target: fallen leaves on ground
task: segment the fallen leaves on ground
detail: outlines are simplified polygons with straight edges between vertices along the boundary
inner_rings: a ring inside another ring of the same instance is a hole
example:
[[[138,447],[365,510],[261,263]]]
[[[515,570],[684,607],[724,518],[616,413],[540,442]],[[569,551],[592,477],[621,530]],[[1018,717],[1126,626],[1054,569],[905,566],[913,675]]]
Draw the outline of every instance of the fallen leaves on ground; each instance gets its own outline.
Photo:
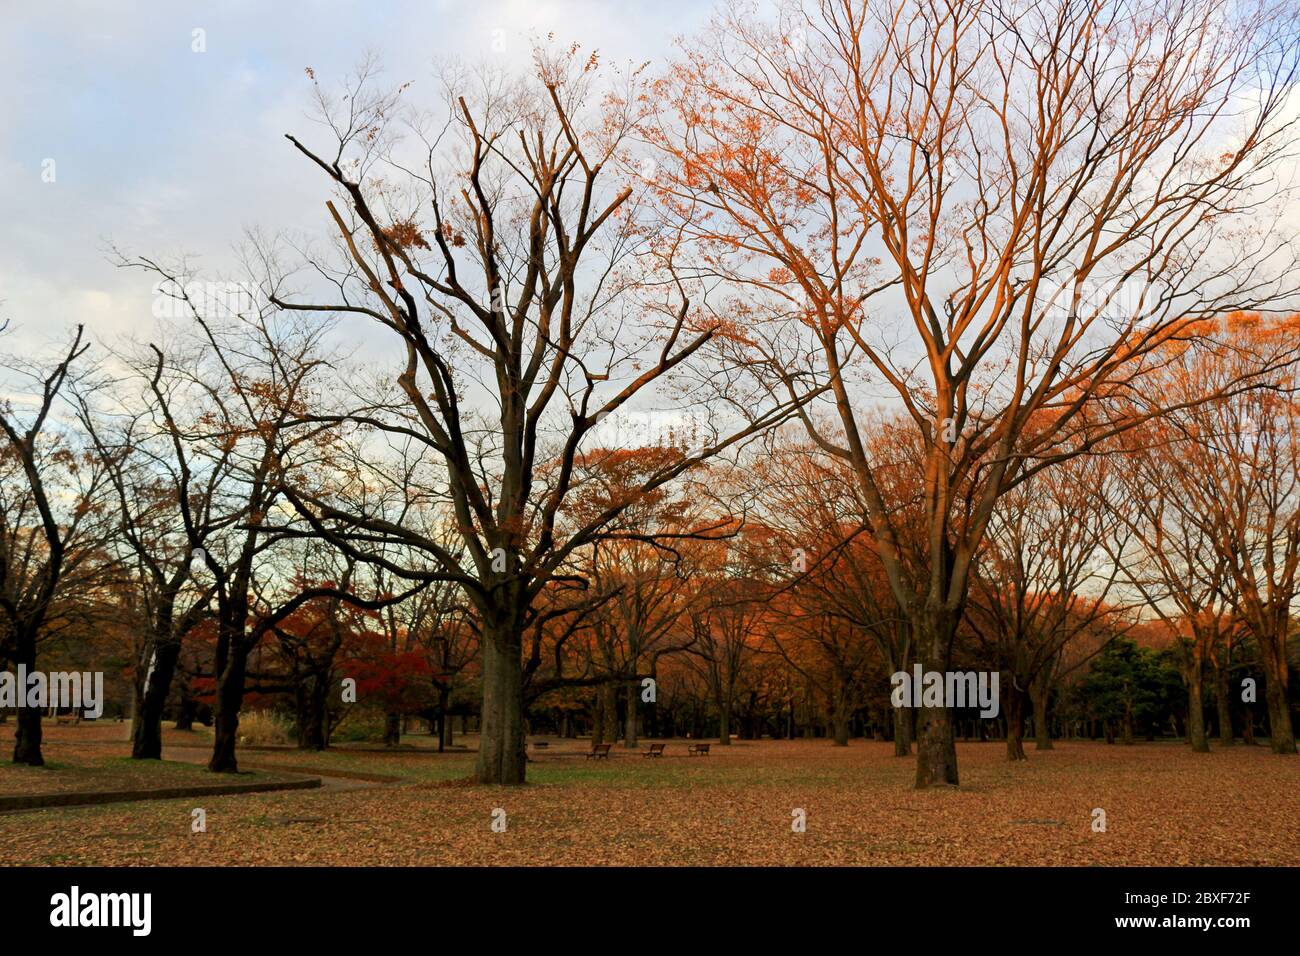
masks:
[[[672,744],[662,760],[616,751],[609,761],[584,761],[581,742],[564,742],[529,765],[530,785],[520,788],[445,785],[470,774],[474,755],[256,753],[256,762],[368,770],[403,768],[407,782],[347,791],[306,791],[48,810],[0,815],[0,864],[212,865],[766,865],[1300,865],[1300,761],[1244,746],[1197,755],[1178,743],[1151,743],[1128,747],[1066,741],[1021,763],[1007,763],[1001,744],[958,744],[962,787],[920,792],[911,789],[913,760],[893,757],[891,745],[856,740],[847,749],[813,740],[739,742],[702,759],[685,757],[685,744]],[[190,833],[192,805],[206,807],[208,833]],[[1094,807],[1106,810],[1106,833],[1091,831]],[[807,832],[791,832],[794,809],[806,811]],[[492,831],[492,813],[506,810],[507,831]]]

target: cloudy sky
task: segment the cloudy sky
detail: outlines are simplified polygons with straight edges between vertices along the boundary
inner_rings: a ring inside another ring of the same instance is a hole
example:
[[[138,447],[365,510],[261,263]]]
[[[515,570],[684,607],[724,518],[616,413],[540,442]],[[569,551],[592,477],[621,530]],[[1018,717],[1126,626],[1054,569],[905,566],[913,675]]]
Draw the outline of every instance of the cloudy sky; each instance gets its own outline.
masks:
[[[248,226],[297,234],[322,233],[328,186],[282,136],[287,132],[312,134],[310,88],[307,67],[331,90],[369,50],[380,54],[391,83],[415,82],[409,97],[428,103],[435,96],[434,62],[449,57],[530,68],[530,39],[554,32],[556,39],[600,51],[605,62],[661,61],[671,54],[674,38],[703,29],[713,5],[710,0],[122,0],[64,0],[56,4],[0,0],[5,26],[0,35],[0,209],[0,318],[11,321],[9,347],[32,348],[63,339],[71,325],[82,321],[101,341],[153,328],[149,276],[112,268],[104,250],[110,240],[129,253],[167,258],[189,253],[204,276],[234,273],[231,249]],[[1288,219],[1300,223],[1300,200],[1294,200]],[[195,53],[197,30],[204,50]]]
[[[326,85],[343,78],[368,50],[380,53],[388,79],[434,86],[432,62],[452,55],[469,62],[513,57],[528,65],[530,37],[554,32],[557,40],[575,41],[615,61],[655,59],[670,53],[675,36],[699,29],[711,10],[709,0],[403,0],[396,2],[333,0],[225,0],[211,3],[132,0],[38,3],[0,0],[6,27],[0,33],[0,130],[0,177],[4,214],[0,232],[0,317],[12,322],[11,343],[33,348],[62,339],[70,326],[82,321],[101,340],[153,327],[149,278],[116,269],[105,258],[109,239],[128,252],[162,257],[192,253],[204,273],[219,273],[231,263],[231,248],[246,227],[318,232],[328,188],[283,138],[284,132],[311,133],[309,65]],[[196,29],[206,50],[194,52]]]

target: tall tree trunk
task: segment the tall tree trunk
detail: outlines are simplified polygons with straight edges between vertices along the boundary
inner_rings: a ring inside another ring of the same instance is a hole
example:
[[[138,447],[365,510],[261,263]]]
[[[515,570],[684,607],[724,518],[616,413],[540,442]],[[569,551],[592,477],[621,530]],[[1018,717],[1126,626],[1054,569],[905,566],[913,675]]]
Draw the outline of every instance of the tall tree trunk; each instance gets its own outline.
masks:
[[[15,738],[15,745],[13,753],[13,763],[32,766],[44,766],[44,761],[41,750],[42,732],[42,708],[29,708],[21,705],[17,711]]]
[[[604,743],[605,729],[605,696],[601,687],[597,685],[592,712],[593,717],[591,731],[593,748]]]
[[[1030,685],[1030,693],[1032,702],[1036,750],[1054,750],[1048,713],[1048,707],[1051,690],[1049,668],[1044,668]]]
[[[910,711],[905,708],[893,708],[893,732],[894,754],[897,758],[911,755],[911,728]]]
[[[328,703],[329,684],[327,674],[314,673],[307,676],[299,691],[298,748],[304,750],[323,751],[327,749]]]
[[[839,747],[847,747],[849,742],[851,713],[848,695],[841,687],[835,691],[831,717],[833,729],[833,745]]]
[[[645,717],[644,726],[648,737],[655,738],[660,737],[660,725],[657,700],[652,700],[645,703]],[[657,686],[657,676],[653,671],[651,675],[655,680]]]
[[[192,695],[188,677],[183,668],[178,668],[177,675],[173,678],[176,683],[179,697],[176,730],[181,731],[192,731],[197,714],[198,703]]]
[[[162,716],[170,690],[181,648],[179,641],[154,639],[148,652],[149,661],[146,665],[146,671],[136,686],[137,697],[132,729],[132,759],[161,759]]]
[[[1194,752],[1208,753],[1210,749],[1206,732],[1204,717],[1203,683],[1199,661],[1196,661],[1186,675],[1188,687],[1188,713],[1187,730],[1188,740]]]
[[[384,745],[387,747],[396,747],[400,745],[402,729],[402,715],[398,713],[387,713],[385,717]]]
[[[438,753],[444,753],[448,743],[448,718],[447,711],[449,704],[450,689],[446,687],[440,687],[438,697],[438,712],[437,716],[438,724],[437,728],[439,740],[438,745]]]
[[[522,635],[519,628],[506,626],[486,631],[483,642],[483,701],[478,753],[475,772],[475,782],[481,784],[516,785],[525,783],[526,767],[525,740],[523,726],[522,659]]]
[[[629,750],[638,748],[637,723],[638,705],[640,701],[640,685],[635,679],[628,681],[626,686],[627,702],[625,725],[625,737],[624,747]]]
[[[726,746],[731,745],[730,734],[731,701],[724,699],[719,702],[719,744]]]
[[[1281,641],[1275,640],[1271,642],[1260,641],[1263,662],[1266,669],[1266,687],[1265,692],[1269,719],[1270,745],[1273,752],[1279,754],[1295,754],[1297,749],[1290,711],[1287,688],[1288,678],[1288,663],[1285,657],[1285,644]]]
[[[1026,693],[1015,686],[1014,680],[1006,680],[1003,685],[1004,689],[1003,694],[1006,712],[1005,717],[1007,730],[1006,737],[1006,751],[1008,761],[1021,761],[1027,759],[1023,746]],[[1008,672],[1003,676],[1010,677]]]
[[[28,688],[20,685],[17,689],[18,698],[13,763],[43,767],[44,761],[41,750],[42,732],[42,711],[40,707],[30,708],[26,706]],[[20,664],[29,675],[36,671],[36,643],[34,634],[21,632],[15,633],[13,661],[15,672]]]
[[[236,752],[238,737],[239,713],[241,708],[246,672],[247,655],[242,648],[242,640],[231,640],[225,664],[221,669],[218,680],[214,716],[214,738],[213,753],[208,765],[210,771],[224,773],[234,773],[238,771]]]
[[[619,736],[618,723],[617,683],[611,680],[602,685],[601,692],[604,697],[605,729],[606,742],[613,744],[617,742]]]
[[[946,707],[927,707],[918,710],[916,787],[920,789],[932,786],[958,785],[954,732],[951,712]]]
[[[921,789],[937,785],[959,785],[952,712],[946,707],[923,707],[918,709],[917,756],[915,787]],[[941,609],[925,608],[914,625],[914,633],[918,636],[917,658],[924,672],[946,672],[949,665],[949,651],[956,622]],[[919,693],[920,688],[914,688],[914,693]]]
[[[1228,666],[1225,662],[1216,666],[1216,701],[1218,721],[1218,739],[1221,746],[1232,746],[1234,742],[1234,733],[1232,724]]]
[[[833,745],[839,747],[848,747],[850,732],[850,721],[848,716],[840,712],[836,712],[833,716],[832,720],[833,726]]]

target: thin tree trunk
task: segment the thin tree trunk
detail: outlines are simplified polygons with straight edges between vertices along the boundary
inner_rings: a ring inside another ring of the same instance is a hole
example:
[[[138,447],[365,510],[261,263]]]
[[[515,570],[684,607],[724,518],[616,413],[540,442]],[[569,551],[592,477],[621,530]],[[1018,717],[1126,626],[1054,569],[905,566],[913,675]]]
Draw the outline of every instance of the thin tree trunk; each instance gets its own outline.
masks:
[[[177,685],[179,699],[176,726],[177,731],[192,731],[197,714],[198,703],[191,693],[189,680],[183,668],[178,668],[177,675],[173,678]]]
[[[136,687],[137,698],[132,727],[132,759],[161,759],[162,716],[173,679],[180,651],[180,642],[172,640],[155,640],[149,654],[152,659],[146,666],[146,673]]]
[[[592,744],[593,748],[604,743],[605,709],[605,697],[599,685],[596,689],[593,707],[592,736]]]
[[[1029,685],[1033,709],[1033,715],[1036,750],[1053,750],[1053,745],[1048,710],[1051,687],[1048,677],[1048,669],[1044,668],[1043,672]]]
[[[619,736],[618,725],[617,684],[611,680],[602,685],[601,691],[604,696],[605,726],[604,728],[607,741],[612,744],[617,742]]]
[[[214,740],[213,753],[208,766],[209,771],[224,773],[236,773],[238,769],[236,751],[238,737],[239,713],[242,701],[247,656],[236,646],[240,641],[232,641],[227,660],[218,680],[214,721]]]
[[[640,684],[635,680],[629,680],[626,686],[627,702],[624,737],[625,741],[624,745],[625,749],[634,749],[638,748],[637,727],[637,705],[639,701]]]
[[[1200,666],[1193,666],[1187,675],[1188,691],[1188,717],[1187,728],[1188,740],[1194,752],[1208,753],[1210,749],[1206,732],[1204,717],[1203,682],[1200,676]]]
[[[1022,761],[1027,759],[1023,746],[1026,693],[1015,686],[1014,681],[1007,681],[1004,685],[1004,698],[1006,706],[1006,751],[1008,761]]]
[[[1221,746],[1232,746],[1234,742],[1234,733],[1232,723],[1228,667],[1224,664],[1216,667],[1216,701],[1218,721],[1218,739]]]
[[[438,716],[438,753],[444,753],[449,741],[449,724],[447,712],[449,701],[449,688],[443,687],[439,689]]]
[[[660,724],[657,700],[650,700],[645,703],[645,720],[644,725],[648,736],[652,738],[658,738],[660,735]],[[655,680],[657,686],[657,673],[652,669],[651,677]]]
[[[833,745],[839,747],[848,747],[851,717],[847,695],[841,692],[837,692],[832,713],[833,737]]]

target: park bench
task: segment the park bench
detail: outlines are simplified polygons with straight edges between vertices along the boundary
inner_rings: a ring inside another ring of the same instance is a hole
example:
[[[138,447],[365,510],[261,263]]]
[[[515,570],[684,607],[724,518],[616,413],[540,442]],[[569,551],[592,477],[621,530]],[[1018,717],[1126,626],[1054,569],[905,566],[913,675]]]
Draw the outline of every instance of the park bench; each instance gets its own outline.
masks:
[[[649,745],[649,750],[642,756],[647,757],[661,757],[667,744],[661,743],[653,743]]]
[[[533,745],[535,749],[545,749],[549,747],[549,742],[545,741],[535,741]]]
[[[603,758],[607,759],[612,745],[609,744],[594,745],[592,751],[587,756],[588,759],[595,758]]]
[[[73,716],[69,714],[67,715],[56,715],[56,724],[62,724],[71,723],[73,720]]]
[[[694,754],[707,755],[710,753],[710,743],[698,743],[696,744],[692,744],[688,749],[688,755],[696,755]]]

